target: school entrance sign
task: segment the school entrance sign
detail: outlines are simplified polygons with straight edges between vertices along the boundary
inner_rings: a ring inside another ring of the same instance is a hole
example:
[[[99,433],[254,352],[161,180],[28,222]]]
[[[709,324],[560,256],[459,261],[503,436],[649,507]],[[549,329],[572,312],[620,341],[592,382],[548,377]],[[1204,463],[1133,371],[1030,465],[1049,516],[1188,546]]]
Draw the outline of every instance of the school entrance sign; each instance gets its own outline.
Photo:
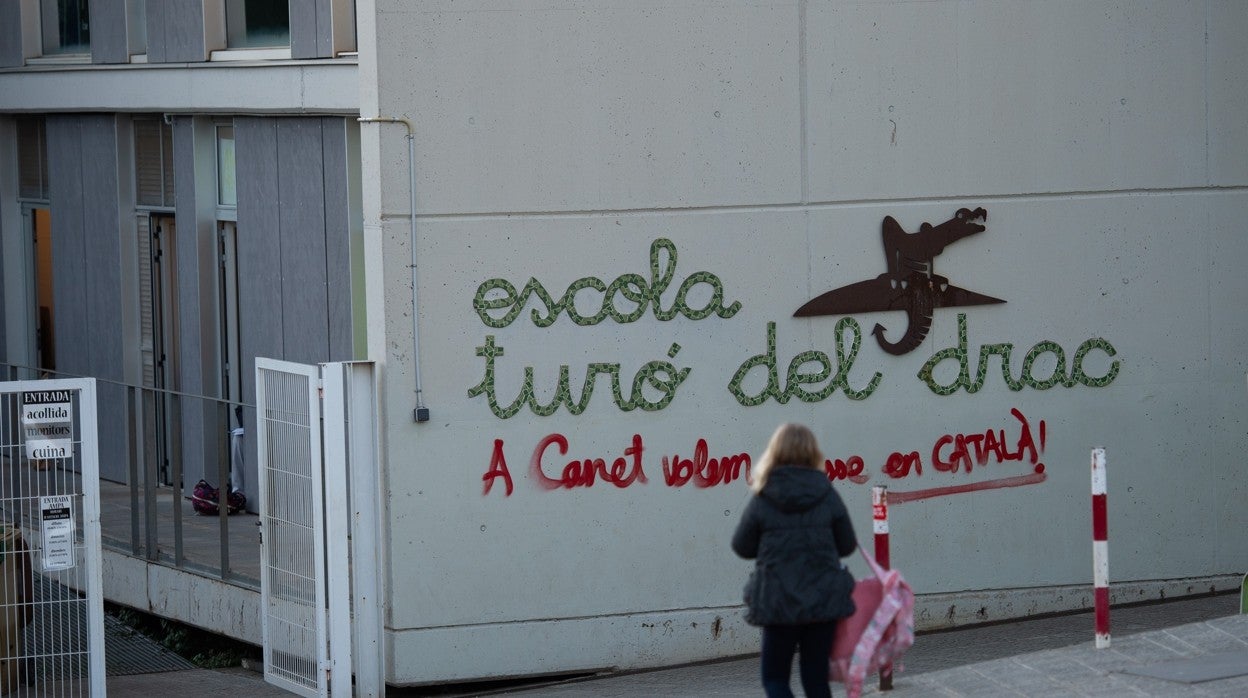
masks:
[[[73,390],[33,390],[22,392],[22,410],[21,419],[25,446],[26,458],[33,460],[65,459],[72,455],[74,410],[72,400]]]

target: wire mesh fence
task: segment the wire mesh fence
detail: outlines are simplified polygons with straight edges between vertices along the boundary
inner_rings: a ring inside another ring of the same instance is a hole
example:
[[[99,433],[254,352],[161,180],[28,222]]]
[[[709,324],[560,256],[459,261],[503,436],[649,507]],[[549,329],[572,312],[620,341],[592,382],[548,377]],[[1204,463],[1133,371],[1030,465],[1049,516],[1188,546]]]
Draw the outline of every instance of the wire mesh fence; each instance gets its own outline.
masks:
[[[104,691],[104,650],[94,382],[88,379],[0,383],[0,642],[0,694],[41,696],[101,696]]]
[[[225,581],[244,588],[259,590],[259,544],[255,492],[246,491],[245,454],[250,448],[243,425],[254,414],[253,406],[230,400],[98,379],[94,379],[108,389],[97,396],[100,411],[121,416],[113,422],[119,432],[102,445],[101,460],[109,464],[98,480],[102,503],[101,527],[103,546],[134,558]],[[0,381],[30,378],[57,379],[71,374],[0,363]],[[202,491],[214,492],[213,507],[231,511],[231,516],[203,515],[204,503],[195,501],[197,486],[202,479]],[[81,472],[74,469],[64,476],[81,479]]]
[[[259,483],[263,505],[264,542],[262,546],[262,565],[266,575],[262,589],[265,630],[265,676],[275,684],[304,696],[324,695],[326,687],[321,668],[327,661],[324,575],[320,437],[320,405],[316,396],[317,368],[262,360],[257,364],[259,417],[257,432],[261,441]]]

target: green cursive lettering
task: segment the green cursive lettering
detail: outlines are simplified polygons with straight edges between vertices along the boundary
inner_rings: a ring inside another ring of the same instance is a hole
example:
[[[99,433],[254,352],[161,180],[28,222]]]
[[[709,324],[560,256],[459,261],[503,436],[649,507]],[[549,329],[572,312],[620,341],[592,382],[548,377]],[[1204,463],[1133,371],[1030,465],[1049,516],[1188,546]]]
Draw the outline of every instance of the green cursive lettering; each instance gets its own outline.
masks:
[[[474,311],[485,325],[492,328],[505,328],[514,322],[533,296],[539,304],[529,314],[535,327],[550,327],[563,313],[578,326],[594,326],[609,318],[622,324],[638,321],[649,307],[656,319],[666,322],[680,316],[699,321],[714,315],[724,319],[732,318],[741,308],[740,301],[725,305],[723,282],[713,273],[706,271],[693,272],[681,283],[669,307],[664,308],[662,297],[676,276],[677,248],[669,239],[660,238],[653,241],[650,248],[650,280],[634,273],[623,274],[609,284],[596,277],[582,277],[572,282],[558,300],[554,299],[539,280],[531,277],[519,293],[507,279],[491,278],[480,284],[473,298]],[[690,308],[689,294],[700,285],[710,286],[710,296],[703,308]],[[582,307],[598,307],[594,314],[583,314],[577,307],[578,294],[582,295]],[[617,304],[619,298],[633,307],[621,309]]]

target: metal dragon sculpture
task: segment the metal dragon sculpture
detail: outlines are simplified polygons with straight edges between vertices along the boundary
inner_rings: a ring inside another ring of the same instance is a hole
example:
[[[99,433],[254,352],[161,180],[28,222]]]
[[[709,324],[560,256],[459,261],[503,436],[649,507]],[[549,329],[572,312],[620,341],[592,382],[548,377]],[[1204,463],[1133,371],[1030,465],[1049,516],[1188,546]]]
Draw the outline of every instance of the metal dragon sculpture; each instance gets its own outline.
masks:
[[[934,260],[949,244],[986,230],[987,211],[981,207],[973,210],[966,208],[958,209],[953,218],[934,226],[924,221],[916,233],[907,233],[893,217],[886,215],[881,226],[887,264],[886,271],[875,279],[859,282],[827,292],[806,303],[793,314],[797,317],[845,314],[886,310],[905,310],[909,325],[902,337],[893,343],[885,338],[886,328],[877,323],[872,331],[880,347],[890,354],[899,355],[910,352],[921,344],[929,332],[935,308],[1006,302],[950,285],[948,279],[934,273]]]

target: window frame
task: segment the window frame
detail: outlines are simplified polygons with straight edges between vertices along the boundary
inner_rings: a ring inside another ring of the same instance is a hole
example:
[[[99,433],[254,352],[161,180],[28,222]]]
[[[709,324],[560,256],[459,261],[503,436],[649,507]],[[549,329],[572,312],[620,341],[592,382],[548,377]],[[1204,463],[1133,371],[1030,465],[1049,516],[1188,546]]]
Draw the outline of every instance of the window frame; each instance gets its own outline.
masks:
[[[233,204],[223,202],[221,197],[222,189],[222,131],[228,129],[230,133],[229,142],[234,143],[233,124],[232,120],[218,120],[213,122],[214,200],[216,211],[216,220],[237,222],[237,191],[235,173],[230,179],[235,182],[235,195]],[[235,152],[232,146],[230,150],[232,158]]]
[[[246,16],[248,3],[257,0],[222,0],[222,6],[224,14],[225,42],[227,50],[276,50],[285,49],[289,51],[291,44],[291,33],[289,3],[286,7],[285,43],[278,42],[270,44],[239,41],[239,35],[245,37],[254,33],[248,25],[248,20]],[[268,0],[276,5],[282,5],[286,0]],[[242,17],[238,16],[238,10],[242,10]]]
[[[29,202],[46,206],[49,202],[48,157],[47,150],[46,117],[40,116],[16,116],[15,121],[16,147],[15,151],[17,167],[17,199],[18,203]],[[36,134],[36,145],[35,162],[39,168],[38,179],[38,186],[39,190],[35,196],[27,194],[22,188],[23,172],[23,143],[27,142],[22,136],[21,130],[25,124],[33,124]]]
[[[176,200],[176,189],[174,141],[172,126],[162,115],[137,115],[131,119],[132,158],[134,165],[134,199],[136,207],[145,209],[172,210]],[[143,195],[139,179],[142,166],[139,156],[139,148],[141,141],[139,134],[140,126],[155,125],[158,135],[156,144],[159,151],[156,155],[159,160],[159,203],[141,200]]]
[[[206,20],[205,33],[209,50],[207,59],[211,62],[237,62],[316,59],[333,59],[358,55],[358,28],[356,24],[356,0],[318,0],[318,4],[327,2],[329,13],[329,27],[330,39],[329,56],[303,56],[299,59],[295,59],[295,18],[288,15],[287,26],[287,39],[284,45],[268,47],[230,46],[227,12],[227,5],[234,0],[203,0]]]
[[[38,37],[40,49],[39,54],[42,58],[64,60],[85,57],[90,60],[91,53],[89,0],[74,0],[80,3],[79,15],[86,14],[86,42],[72,45],[74,49],[82,48],[82,50],[63,50],[63,37],[60,30],[61,20],[60,8],[58,0],[38,0]],[[50,22],[58,26],[54,29],[49,26]]]

